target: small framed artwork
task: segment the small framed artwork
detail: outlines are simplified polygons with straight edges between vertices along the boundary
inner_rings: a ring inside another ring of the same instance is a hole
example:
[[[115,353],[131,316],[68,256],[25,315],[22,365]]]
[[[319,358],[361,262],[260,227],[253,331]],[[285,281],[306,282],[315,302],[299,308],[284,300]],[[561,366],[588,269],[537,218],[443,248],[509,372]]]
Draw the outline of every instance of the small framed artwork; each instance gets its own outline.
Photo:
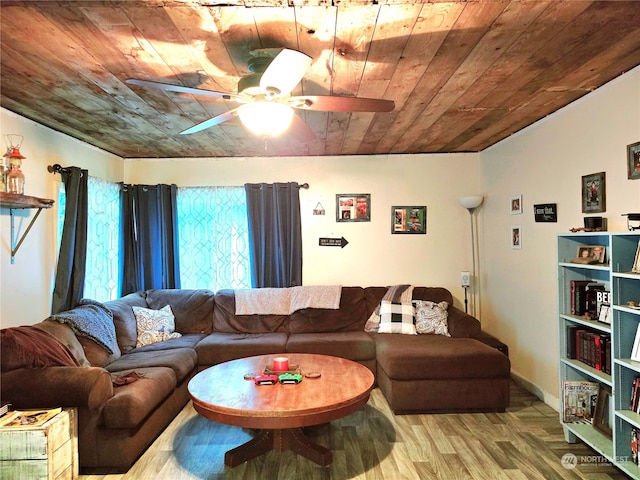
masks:
[[[426,234],[427,228],[427,217],[426,206],[392,206],[391,213],[391,234]]]
[[[367,222],[371,221],[371,205],[370,194],[336,194],[336,222]]]
[[[515,195],[510,198],[510,213],[513,215],[518,214],[522,214],[523,210],[522,209],[522,195]]]
[[[521,226],[519,225],[512,225],[511,228],[511,248],[514,249],[522,249]]]
[[[610,437],[612,437],[613,420],[613,407],[611,399],[612,393],[611,389],[609,386],[601,384],[598,393],[593,420],[593,427]]]
[[[557,204],[553,203],[547,204],[538,204],[534,205],[534,216],[535,222],[540,222],[547,223],[551,222],[553,223],[557,222]]]
[[[627,146],[628,158],[628,179],[640,179],[640,142],[636,142]]]
[[[600,172],[593,174],[582,176],[582,213],[589,213],[606,212],[606,172]]]

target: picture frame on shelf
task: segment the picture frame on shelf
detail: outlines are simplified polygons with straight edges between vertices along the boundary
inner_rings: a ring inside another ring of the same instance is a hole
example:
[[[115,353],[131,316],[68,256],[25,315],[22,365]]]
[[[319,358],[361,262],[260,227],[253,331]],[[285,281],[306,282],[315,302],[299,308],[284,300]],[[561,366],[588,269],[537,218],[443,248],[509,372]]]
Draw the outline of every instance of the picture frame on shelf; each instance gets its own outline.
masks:
[[[371,222],[371,194],[336,194],[336,222]]]
[[[391,206],[391,234],[426,234],[427,230],[427,206]]]
[[[606,212],[606,172],[599,172],[592,174],[582,176],[582,213],[591,213]]]
[[[613,438],[613,407],[611,399],[612,395],[612,391],[610,387],[606,385],[600,384],[594,415],[592,423],[594,428],[605,434],[609,438]]]
[[[602,264],[606,263],[606,247],[602,245],[581,245],[577,247],[576,258],[571,263],[594,264]]]
[[[637,248],[631,272],[636,274],[640,273],[640,243],[639,241]]]
[[[511,225],[511,248],[514,249],[518,249],[518,250],[522,249],[522,237],[521,226],[519,225]]]
[[[627,152],[628,174],[628,179],[640,179],[640,141],[635,143],[634,143],[627,146]]]
[[[599,322],[607,324],[611,324],[611,314],[612,312],[610,304],[604,303],[600,306],[600,308],[598,318]]]
[[[632,350],[630,355],[630,359],[636,361],[640,361],[640,324],[637,328],[633,346],[632,345]]]
[[[522,214],[523,210],[522,205],[522,196],[521,194],[519,195],[515,195],[510,198],[510,211],[511,215],[513,215]]]

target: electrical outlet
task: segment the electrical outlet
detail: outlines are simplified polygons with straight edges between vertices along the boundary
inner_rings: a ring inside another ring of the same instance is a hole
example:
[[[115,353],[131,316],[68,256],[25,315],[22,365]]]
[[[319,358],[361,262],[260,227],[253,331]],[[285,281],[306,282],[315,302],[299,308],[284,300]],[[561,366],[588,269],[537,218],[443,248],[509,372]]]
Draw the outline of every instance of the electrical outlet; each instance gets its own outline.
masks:
[[[464,287],[469,287],[470,285],[470,273],[467,271],[462,271],[461,274],[461,286]]]

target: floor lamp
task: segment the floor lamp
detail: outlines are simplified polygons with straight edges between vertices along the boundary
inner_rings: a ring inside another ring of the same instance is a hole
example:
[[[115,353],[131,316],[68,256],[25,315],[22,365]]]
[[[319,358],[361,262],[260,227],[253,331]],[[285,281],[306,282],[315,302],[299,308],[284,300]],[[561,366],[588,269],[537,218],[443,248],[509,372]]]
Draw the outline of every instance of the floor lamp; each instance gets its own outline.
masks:
[[[459,199],[461,205],[469,211],[470,217],[471,237],[472,259],[472,274],[470,282],[474,282],[476,277],[475,241],[475,231],[473,217],[475,209],[481,205],[483,201],[483,196],[466,196]],[[476,309],[475,294],[473,295],[472,310],[472,316],[476,317]],[[467,303],[467,287],[465,287],[465,308]]]

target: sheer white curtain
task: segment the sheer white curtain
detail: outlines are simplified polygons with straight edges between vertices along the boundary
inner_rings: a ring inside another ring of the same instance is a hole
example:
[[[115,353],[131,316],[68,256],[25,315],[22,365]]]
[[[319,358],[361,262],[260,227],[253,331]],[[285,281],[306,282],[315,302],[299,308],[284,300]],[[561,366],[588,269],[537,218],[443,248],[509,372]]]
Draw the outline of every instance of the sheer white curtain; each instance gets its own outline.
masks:
[[[250,259],[248,239],[246,197],[243,187],[179,187],[177,193],[178,238],[181,284],[181,288],[203,288],[215,291],[224,288],[251,288],[251,280],[249,263]]]

